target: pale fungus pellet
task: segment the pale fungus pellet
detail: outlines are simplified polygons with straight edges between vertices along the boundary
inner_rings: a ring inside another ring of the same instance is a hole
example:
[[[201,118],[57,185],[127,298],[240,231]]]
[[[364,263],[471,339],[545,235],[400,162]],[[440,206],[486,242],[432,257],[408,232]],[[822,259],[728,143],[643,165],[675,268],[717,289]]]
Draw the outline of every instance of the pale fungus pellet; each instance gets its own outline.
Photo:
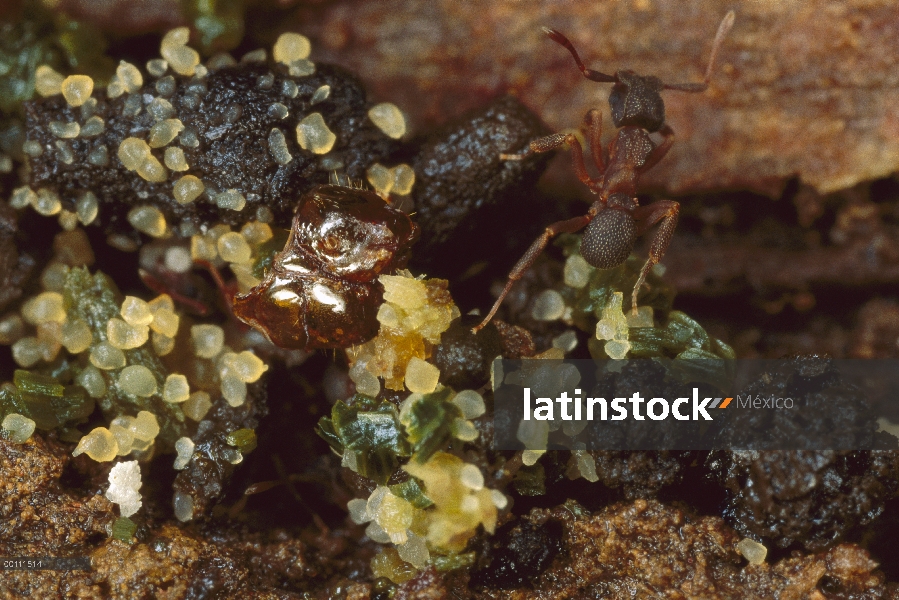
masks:
[[[139,69],[134,65],[122,60],[119,64],[116,70],[116,75],[127,93],[132,94],[138,92],[143,85],[143,77]]]
[[[135,229],[152,237],[161,237],[165,235],[167,231],[167,225],[164,215],[155,206],[146,205],[133,208],[127,215],[127,220]]]
[[[277,163],[281,165],[287,165],[293,158],[289,151],[284,133],[279,129],[273,128],[270,133],[268,138],[269,150],[272,156]]]
[[[394,177],[393,190],[395,194],[402,195],[406,195],[410,193],[415,181],[415,174],[413,169],[407,164],[400,164],[393,168],[393,179]]]
[[[181,204],[187,204],[193,201],[203,193],[205,187],[202,181],[194,175],[186,175],[174,183],[173,190],[173,195],[176,201]]]
[[[250,351],[243,351],[239,353],[229,353],[224,356],[222,360],[223,366],[231,373],[245,383],[252,383],[258,380],[264,372],[268,370],[268,366],[263,361]]]
[[[20,209],[33,204],[37,201],[37,194],[27,186],[23,186],[13,190],[9,203],[13,208]]]
[[[36,337],[29,336],[20,339],[13,344],[11,348],[12,357],[17,364],[24,368],[28,368],[34,365],[43,359],[43,346]]]
[[[35,89],[40,96],[47,97],[56,95],[61,93],[61,88],[65,77],[47,65],[42,65],[37,67],[35,74]]]
[[[134,436],[130,429],[131,424],[135,418],[129,416],[121,415],[112,420],[108,428],[117,442],[118,449],[117,456],[124,456],[128,454],[132,451],[134,441]]]
[[[295,82],[289,79],[285,79],[282,84],[281,94],[290,98],[296,98],[299,92],[298,87]]]
[[[82,437],[72,454],[73,457],[85,453],[92,459],[98,462],[105,462],[113,460],[116,456],[118,452],[118,446],[115,438],[107,428],[103,427],[97,427],[88,434]]]
[[[237,64],[237,62],[230,54],[222,52],[214,55],[207,61],[206,65],[209,70],[216,70]]]
[[[760,565],[764,563],[767,555],[767,548],[763,545],[749,538],[745,538],[736,544],[736,548],[747,560],[751,565]]]
[[[146,367],[142,365],[130,365],[123,368],[118,375],[117,381],[117,385],[120,390],[125,393],[140,397],[148,397],[156,393],[157,389],[157,382],[151,371]]]
[[[540,293],[535,300],[532,308],[531,315],[534,319],[542,321],[551,321],[559,319],[563,316],[565,309],[565,303],[564,299],[558,291],[549,289]]]
[[[163,58],[150,59],[146,64],[147,72],[154,77],[162,77],[168,69],[168,63]]]
[[[175,339],[171,337],[164,335],[154,331],[151,337],[151,342],[154,352],[159,356],[166,356],[173,351],[175,344]]]
[[[312,105],[314,105],[325,100],[329,98],[331,90],[330,85],[325,84],[316,89],[311,98],[310,103]]]
[[[108,342],[101,342],[92,348],[89,357],[90,362],[96,367],[103,370],[111,370],[121,368],[125,366],[126,362],[125,356],[121,349],[117,348]]]
[[[270,105],[268,111],[268,115],[274,118],[281,119],[286,118],[289,114],[287,107],[283,104],[279,102]]]
[[[107,166],[109,163],[109,155],[107,147],[104,145],[100,145],[91,150],[88,156],[88,162],[93,165],[98,166]]]
[[[439,369],[435,366],[417,357],[413,357],[408,364],[405,373],[405,385],[410,391],[420,393],[432,393],[436,388],[440,373]]]
[[[580,254],[575,254],[567,258],[564,268],[564,279],[565,285],[578,289],[585,287],[588,284],[590,275],[594,269],[586,261]]]
[[[240,232],[249,243],[255,245],[260,245],[272,239],[273,235],[271,227],[266,223],[256,221],[252,221],[247,223],[242,227]]]
[[[76,376],[75,381],[85,389],[92,398],[99,398],[105,395],[107,390],[106,381],[98,368],[91,364],[87,366]]]
[[[100,117],[95,115],[95,116],[90,117],[80,129],[80,137],[94,137],[101,134],[105,129],[105,121]]]
[[[69,272],[69,267],[61,262],[54,262],[47,266],[41,275],[41,284],[45,290],[62,293],[64,290],[65,280]]]
[[[578,342],[577,336],[575,332],[571,330],[569,330],[552,339],[552,347],[560,349],[566,352],[572,351],[577,346]]]
[[[123,140],[120,144],[117,151],[117,155],[126,169],[133,171],[137,170],[143,163],[148,155],[150,157],[150,147],[145,141],[134,137],[130,137]]]
[[[215,200],[218,207],[224,209],[238,211],[242,210],[246,205],[246,199],[243,194],[234,189],[229,189],[216,195]]]
[[[220,326],[208,324],[191,326],[191,337],[193,342],[195,354],[202,358],[212,358],[219,354],[224,344],[224,331]]]
[[[93,91],[94,83],[91,77],[84,75],[71,75],[63,80],[61,84],[61,91],[65,99],[70,106],[77,107],[81,106],[91,95]]]
[[[473,419],[482,416],[486,410],[485,403],[482,396],[474,390],[464,390],[453,396],[452,403],[459,407],[465,419]]]
[[[189,167],[182,149],[174,146],[166,148],[164,155],[164,163],[167,168],[173,171],[180,172],[187,171]]]
[[[193,455],[195,446],[194,442],[189,437],[181,437],[175,443],[175,448],[177,455],[174,462],[173,467],[176,470],[182,470],[187,467]]]
[[[167,294],[161,294],[149,302],[148,303],[148,307],[154,315],[160,310],[164,309],[170,311],[174,311],[175,307],[173,299]]]
[[[209,394],[203,391],[198,391],[190,394],[190,398],[182,404],[182,410],[187,417],[198,422],[202,420],[208,412],[212,405]]]
[[[288,65],[294,61],[307,58],[311,51],[311,45],[309,39],[302,35],[288,32],[280,35],[274,45],[272,50],[274,60],[283,64]]]
[[[240,233],[234,232],[229,232],[220,237],[217,242],[217,246],[218,252],[222,259],[228,262],[237,263],[247,263],[251,258],[252,254],[252,250],[246,240]]]
[[[302,149],[318,154],[325,154],[332,149],[336,140],[335,134],[328,128],[321,113],[316,112],[309,115],[301,120],[296,129],[297,140]]]
[[[200,260],[215,261],[218,256],[217,247],[215,242],[202,235],[195,235],[191,237],[191,256],[194,261]]]
[[[394,183],[394,179],[392,170],[379,163],[375,163],[366,170],[367,180],[379,195],[386,196],[392,190]]]
[[[81,119],[84,121],[88,121],[95,115],[97,108],[97,98],[91,97],[85,101],[82,105],[79,110]]]
[[[157,80],[154,85],[156,90],[161,96],[168,97],[175,93],[177,86],[175,78],[170,75],[169,76],[163,77]]]
[[[248,52],[241,57],[240,62],[245,63],[262,62],[266,62],[268,54],[265,49],[260,48],[255,50]]]
[[[181,403],[186,401],[190,395],[189,383],[185,375],[181,374],[171,374],[167,376],[163,389],[163,400],[170,403]]]
[[[61,202],[59,197],[55,192],[43,188],[38,190],[36,195],[33,199],[34,201],[33,207],[37,213],[46,216],[52,216],[58,214],[62,208]]]
[[[55,140],[54,145],[57,149],[57,156],[62,163],[69,165],[73,163],[75,156],[70,143],[65,140]]]
[[[137,440],[152,441],[160,434],[160,428],[156,416],[152,413],[148,411],[139,411],[135,418],[130,424],[129,429]]]
[[[477,429],[471,421],[463,419],[457,419],[453,422],[452,429],[452,435],[456,438],[468,442],[476,440],[479,436],[479,433]]]
[[[174,273],[186,273],[191,270],[193,263],[190,252],[187,248],[180,246],[175,246],[166,250],[164,257],[164,264],[167,269]]]
[[[291,62],[288,69],[288,73],[293,77],[305,77],[315,73],[315,64],[307,59],[302,59]]]
[[[234,376],[229,375],[221,378],[220,389],[223,397],[231,407],[235,407],[243,405],[246,399],[247,394],[246,383]]]
[[[183,123],[178,119],[164,119],[154,124],[151,128],[148,141],[151,148],[158,148],[166,146],[175,139],[184,128]]]
[[[149,182],[156,183],[167,181],[168,177],[168,171],[153,155],[148,155],[137,169],[138,175]]]
[[[27,301],[22,307],[22,315],[26,322],[35,325],[50,321],[62,323],[66,317],[63,295],[57,292],[48,291],[42,293]]]
[[[147,106],[147,111],[157,122],[169,119],[174,113],[174,107],[166,98],[156,97]]]
[[[49,124],[48,128],[53,135],[59,138],[68,139],[77,138],[82,130],[80,126],[76,121],[66,123],[58,121],[54,121]]]
[[[180,317],[173,311],[166,308],[161,308],[154,313],[153,321],[151,322],[150,327],[153,331],[171,338],[175,338],[180,322]]]
[[[181,75],[194,75],[196,68],[200,61],[198,52],[186,46],[189,39],[189,29],[186,27],[181,27],[170,31],[163,37],[160,48],[160,53],[174,71]]]
[[[176,491],[173,498],[173,510],[176,517],[179,521],[184,522],[191,520],[193,518],[194,508],[194,504],[193,497],[187,493]]]
[[[121,305],[120,310],[121,317],[132,326],[145,326],[150,324],[153,320],[153,315],[147,302],[134,296],[126,296]]]
[[[9,345],[15,342],[23,336],[25,329],[24,323],[20,315],[16,313],[11,313],[0,318],[0,345]]]
[[[9,413],[4,418],[0,427],[4,432],[6,437],[10,442],[18,444],[26,442],[34,432],[36,424],[32,419],[16,413]]]
[[[406,133],[406,125],[404,116],[398,107],[391,103],[381,103],[372,107],[368,112],[369,119],[386,135],[394,139],[399,139]]]
[[[72,354],[78,354],[88,349],[93,342],[93,335],[89,326],[82,319],[76,319],[72,320],[68,320],[62,325],[61,338],[62,345]]]
[[[476,465],[472,464],[466,464],[459,470],[459,478],[462,484],[471,490],[478,491],[484,488],[484,478],[482,473]]]

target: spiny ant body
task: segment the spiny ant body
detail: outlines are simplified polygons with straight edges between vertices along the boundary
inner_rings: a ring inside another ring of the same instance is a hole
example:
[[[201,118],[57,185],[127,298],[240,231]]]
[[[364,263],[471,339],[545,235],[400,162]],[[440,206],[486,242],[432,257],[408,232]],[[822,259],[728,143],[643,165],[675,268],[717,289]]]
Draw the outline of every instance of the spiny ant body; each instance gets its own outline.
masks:
[[[589,144],[592,161],[600,174],[597,178],[591,177],[585,165],[581,143],[573,133],[558,133],[533,140],[523,154],[501,155],[506,160],[519,160],[533,153],[547,152],[566,145],[570,147],[576,175],[597,197],[585,215],[551,224],[526,252],[510,272],[506,286],[483,321],[473,331],[478,331],[490,321],[512,286],[533,263],[552,238],[561,233],[573,233],[586,227],[581,246],[582,257],[595,268],[608,269],[622,264],[631,253],[636,239],[657,223],[661,224],[651,243],[648,260],[642,269],[632,293],[632,309],[636,311],[638,293],[652,267],[660,261],[670,242],[677,224],[679,203],[665,199],[641,208],[635,195],[639,177],[662,159],[674,143],[674,133],[666,123],[661,91],[670,90],[697,93],[707,89],[719,48],[736,17],[731,10],[718,27],[705,77],[701,83],[666,84],[655,76],[642,76],[630,70],[621,70],[609,75],[586,68],[572,44],[563,34],[551,29],[544,29],[548,36],[568,50],[585,77],[593,81],[614,83],[609,99],[613,123],[620,130],[609,144],[607,160],[601,144],[602,116],[597,108],[587,112],[582,129]],[[657,145],[649,135],[657,132],[663,137]]]

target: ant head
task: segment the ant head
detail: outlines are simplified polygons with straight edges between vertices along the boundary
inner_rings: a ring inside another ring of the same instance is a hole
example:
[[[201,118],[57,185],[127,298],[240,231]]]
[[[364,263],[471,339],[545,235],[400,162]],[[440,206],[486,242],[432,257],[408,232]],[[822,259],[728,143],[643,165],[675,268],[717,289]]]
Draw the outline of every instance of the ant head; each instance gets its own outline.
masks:
[[[664,83],[658,78],[654,76],[642,76],[630,70],[622,70],[615,73],[616,82],[611,91],[609,101],[613,123],[618,128],[626,126],[635,126],[651,132],[657,131],[663,126],[665,119],[665,107],[660,93],[665,87]]]

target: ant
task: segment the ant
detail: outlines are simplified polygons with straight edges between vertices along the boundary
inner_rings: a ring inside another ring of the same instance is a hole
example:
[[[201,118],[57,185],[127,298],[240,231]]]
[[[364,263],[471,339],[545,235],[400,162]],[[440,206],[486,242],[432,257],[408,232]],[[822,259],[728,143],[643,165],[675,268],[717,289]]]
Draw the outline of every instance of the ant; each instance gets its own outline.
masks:
[[[563,34],[548,28],[543,30],[552,40],[566,48],[585,77],[592,81],[614,83],[609,98],[612,121],[619,131],[608,147],[608,161],[604,156],[601,142],[602,118],[600,109],[592,109],[586,113],[582,129],[589,144],[592,160],[601,176],[592,179],[586,168],[581,143],[573,133],[558,133],[533,140],[523,154],[500,154],[503,160],[520,160],[533,153],[547,152],[566,145],[570,147],[575,174],[597,197],[585,215],[550,224],[510,271],[506,286],[483,321],[472,330],[475,334],[490,321],[512,286],[534,262],[552,238],[562,233],[573,233],[586,227],[580,252],[589,265],[602,269],[610,269],[623,263],[631,253],[636,239],[657,223],[661,224],[651,243],[648,259],[642,269],[632,293],[632,312],[637,311],[637,296],[651,268],[661,260],[671,240],[678,221],[679,203],[664,199],[641,208],[635,195],[638,177],[657,164],[669,151],[674,141],[674,131],[666,124],[662,90],[670,90],[697,93],[707,90],[719,49],[735,20],[735,13],[730,10],[721,22],[714,40],[710,60],[702,83],[666,84],[654,76],[642,76],[630,70],[620,70],[611,76],[586,68],[573,45]],[[657,145],[648,134],[661,133],[662,141]]]

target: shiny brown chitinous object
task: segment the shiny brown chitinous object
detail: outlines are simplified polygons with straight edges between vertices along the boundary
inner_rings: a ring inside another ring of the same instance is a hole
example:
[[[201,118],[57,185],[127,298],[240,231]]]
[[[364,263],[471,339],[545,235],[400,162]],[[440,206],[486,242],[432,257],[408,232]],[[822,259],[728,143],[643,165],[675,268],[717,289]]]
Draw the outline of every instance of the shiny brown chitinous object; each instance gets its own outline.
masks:
[[[284,348],[342,348],[366,342],[377,334],[379,324],[376,317],[384,290],[377,277],[405,266],[412,246],[419,236],[418,229],[407,215],[391,207],[378,195],[369,191],[333,185],[319,185],[303,196],[296,211],[290,235],[283,250],[274,257],[272,267],[262,283],[234,300],[234,313],[244,322],[264,332],[273,343]]]

